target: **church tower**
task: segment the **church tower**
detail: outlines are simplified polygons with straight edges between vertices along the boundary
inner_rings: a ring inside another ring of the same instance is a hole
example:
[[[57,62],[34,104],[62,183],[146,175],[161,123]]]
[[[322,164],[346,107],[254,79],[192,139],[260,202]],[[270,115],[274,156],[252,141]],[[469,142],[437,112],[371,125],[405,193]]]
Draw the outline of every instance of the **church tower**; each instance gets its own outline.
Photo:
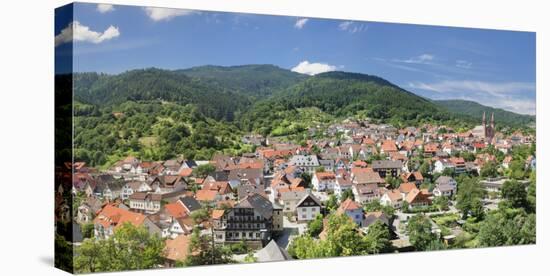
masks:
[[[488,143],[491,143],[495,134],[494,115],[494,113],[491,114],[491,117],[489,126],[487,126],[486,117],[485,111],[483,114],[482,123],[484,130],[485,138]]]

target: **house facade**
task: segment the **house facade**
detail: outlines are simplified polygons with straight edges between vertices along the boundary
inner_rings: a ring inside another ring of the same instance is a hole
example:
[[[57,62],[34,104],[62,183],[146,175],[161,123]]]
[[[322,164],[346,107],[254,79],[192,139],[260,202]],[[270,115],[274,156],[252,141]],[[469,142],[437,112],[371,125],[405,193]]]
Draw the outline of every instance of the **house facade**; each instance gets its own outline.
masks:
[[[321,213],[322,205],[320,201],[314,195],[310,194],[306,194],[296,205],[296,210],[297,220],[300,222],[306,222],[315,219],[317,215]]]

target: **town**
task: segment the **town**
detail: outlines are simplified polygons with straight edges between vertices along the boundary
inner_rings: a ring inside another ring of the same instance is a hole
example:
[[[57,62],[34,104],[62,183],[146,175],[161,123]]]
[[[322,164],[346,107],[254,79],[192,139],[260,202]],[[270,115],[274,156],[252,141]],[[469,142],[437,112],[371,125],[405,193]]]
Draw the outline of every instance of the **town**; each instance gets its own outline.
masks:
[[[210,160],[191,160],[183,158],[160,161],[141,160],[131,155],[105,170],[89,167],[84,162],[66,163],[66,169],[74,171],[71,188],[72,202],[62,197],[67,188],[60,185],[56,192],[56,224],[73,224],[76,269],[87,273],[100,270],[92,256],[86,255],[85,247],[93,250],[95,243],[112,239],[120,233],[131,233],[134,228],[142,230],[145,236],[155,238],[158,255],[151,267],[168,267],[205,264],[278,261],[320,257],[478,247],[504,244],[490,244],[481,236],[484,230],[481,215],[500,209],[505,201],[513,207],[527,206],[534,186],[535,156],[535,136],[518,131],[505,133],[496,130],[494,115],[484,114],[480,126],[461,132],[449,127],[425,124],[421,127],[397,128],[388,124],[375,124],[367,120],[347,119],[324,128],[324,138],[298,145],[280,138],[250,134],[242,137],[242,142],[254,146],[255,151],[236,156],[217,154]],[[368,241],[366,245],[346,248],[345,236],[360,241]],[[321,247],[332,239],[340,239],[330,250]],[[527,238],[523,243],[534,243]]]

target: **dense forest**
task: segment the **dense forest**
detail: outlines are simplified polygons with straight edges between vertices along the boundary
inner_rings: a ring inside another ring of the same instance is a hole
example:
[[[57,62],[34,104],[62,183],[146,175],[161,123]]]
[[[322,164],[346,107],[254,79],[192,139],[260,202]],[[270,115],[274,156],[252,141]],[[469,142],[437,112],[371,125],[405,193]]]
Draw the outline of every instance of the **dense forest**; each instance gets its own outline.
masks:
[[[437,122],[461,127],[474,122],[474,118],[462,116],[454,116],[449,112],[428,100],[406,91],[378,77],[361,74],[340,72],[327,72],[310,78],[255,104],[249,111],[243,114],[241,121],[242,128],[249,131],[259,131],[266,135],[274,135],[273,131],[283,126],[294,123],[288,121],[294,119],[302,124],[308,122],[297,118],[292,118],[296,109],[316,107],[325,114],[339,118],[344,118],[353,116],[373,119],[380,122],[387,122],[397,126],[416,125],[423,123]]]
[[[271,65],[245,65],[228,67],[205,66],[173,71],[153,68],[129,71],[115,75],[95,73],[78,73],[73,75],[75,106],[75,157],[94,166],[107,166],[130,154],[149,160],[163,160],[179,156],[198,159],[208,159],[216,152],[235,154],[253,150],[251,146],[241,143],[242,134],[253,132],[265,135],[278,136],[297,142],[306,140],[309,128],[320,128],[349,117],[368,118],[376,122],[390,123],[398,127],[428,123],[444,124],[462,130],[478,124],[480,116],[473,117],[447,108],[409,92],[379,77],[357,73],[331,72],[310,76],[300,74]],[[509,120],[520,120],[521,116],[508,115]],[[58,76],[60,80],[72,76]]]
[[[258,98],[269,96],[280,90],[291,86],[307,78],[308,76],[280,68],[273,65],[247,65],[233,66],[229,67],[208,65],[190,68],[191,69],[177,70],[176,72],[182,73],[188,76],[198,78],[204,81],[210,82],[245,95]]]
[[[151,68],[147,69],[130,71],[117,75],[110,75],[91,73],[75,74],[74,79],[74,87],[75,99],[81,102],[106,107],[130,101],[136,102],[156,100],[166,102],[171,102],[183,105],[192,104],[196,106],[200,112],[206,116],[219,120],[224,119],[230,121],[234,119],[234,114],[252,103],[246,97],[216,84],[189,77],[183,74],[172,71]]]

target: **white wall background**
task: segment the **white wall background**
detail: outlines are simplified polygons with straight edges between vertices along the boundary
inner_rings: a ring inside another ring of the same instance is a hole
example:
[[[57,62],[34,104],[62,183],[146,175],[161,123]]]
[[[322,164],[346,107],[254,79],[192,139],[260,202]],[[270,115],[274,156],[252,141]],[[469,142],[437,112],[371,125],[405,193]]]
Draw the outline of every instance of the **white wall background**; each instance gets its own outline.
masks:
[[[189,274],[212,275],[294,275],[298,273],[324,275],[360,274],[415,275],[526,275],[533,272],[537,275],[548,271],[549,236],[548,217],[545,213],[549,207],[550,190],[544,187],[550,175],[548,171],[549,129],[545,125],[550,116],[546,106],[550,104],[548,78],[550,35],[548,15],[549,8],[545,1],[479,1],[404,0],[354,1],[345,0],[319,1],[277,0],[199,0],[189,1],[165,0],[133,1],[109,1],[118,4],[149,5],[223,11],[230,11],[392,22],[532,31],[537,31],[537,60],[538,174],[537,245],[502,248],[340,258],[279,263],[220,266],[110,274],[115,275],[176,275]],[[0,220],[0,275],[60,275],[64,273],[53,268],[53,142],[53,102],[54,35],[53,30],[54,8],[69,1],[11,1],[3,1],[0,16],[0,113],[0,184],[2,188]]]

